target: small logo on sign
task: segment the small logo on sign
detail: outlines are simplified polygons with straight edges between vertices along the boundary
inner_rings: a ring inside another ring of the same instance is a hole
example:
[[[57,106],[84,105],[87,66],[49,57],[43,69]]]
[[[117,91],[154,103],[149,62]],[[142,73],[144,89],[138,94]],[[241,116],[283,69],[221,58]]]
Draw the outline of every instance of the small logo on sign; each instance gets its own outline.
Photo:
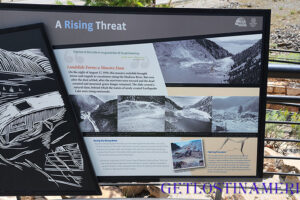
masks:
[[[247,27],[246,19],[244,17],[240,17],[236,19],[235,25],[241,27]]]
[[[254,27],[256,27],[257,23],[256,18],[251,18],[249,25],[253,28]]]

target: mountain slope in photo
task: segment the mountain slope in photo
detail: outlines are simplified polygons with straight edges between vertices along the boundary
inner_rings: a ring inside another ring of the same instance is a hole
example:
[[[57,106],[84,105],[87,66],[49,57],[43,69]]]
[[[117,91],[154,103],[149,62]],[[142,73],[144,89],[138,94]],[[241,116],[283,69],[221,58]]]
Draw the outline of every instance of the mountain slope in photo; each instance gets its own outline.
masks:
[[[105,102],[98,97],[93,95],[72,95],[71,97],[73,104],[75,108],[77,118],[79,121],[79,125],[82,132],[113,132],[117,131],[117,96],[116,98]]]
[[[165,98],[162,96],[118,96],[118,131],[121,132],[165,132]]]
[[[211,132],[211,124],[212,106],[211,101],[212,103],[212,97],[198,97],[199,101],[191,105],[187,105],[181,106],[176,103],[176,100],[179,101],[178,98],[181,98],[182,101],[192,97],[178,97],[174,98],[170,97],[166,97],[166,121],[165,125],[166,129],[166,132]]]
[[[117,132],[117,106],[118,102],[117,98],[115,99],[114,99],[107,101],[98,107],[97,108],[91,115],[92,119],[94,119],[99,130],[99,132]]]
[[[232,54],[225,49],[214,42],[210,40],[206,39],[197,39],[196,41],[201,45],[216,59],[220,59],[233,56]]]
[[[232,36],[203,39],[196,39],[165,42],[159,42],[153,43],[154,48],[166,83],[179,83],[222,84],[258,84],[260,80],[261,66],[261,34],[254,35]]]
[[[194,40],[187,40],[168,42],[158,42],[153,44],[155,49],[162,72],[166,83],[199,83],[199,81],[202,83],[222,83],[226,82],[229,77],[227,73],[230,69],[233,64],[233,60],[230,58],[231,54],[227,51],[213,42],[205,39],[198,40],[192,39]]]
[[[232,84],[249,84],[254,83],[258,84],[260,82],[261,70],[261,56],[262,40],[260,40],[252,46],[245,50],[240,53],[236,54],[233,58],[235,64],[231,67],[231,69],[229,73],[229,83]]]

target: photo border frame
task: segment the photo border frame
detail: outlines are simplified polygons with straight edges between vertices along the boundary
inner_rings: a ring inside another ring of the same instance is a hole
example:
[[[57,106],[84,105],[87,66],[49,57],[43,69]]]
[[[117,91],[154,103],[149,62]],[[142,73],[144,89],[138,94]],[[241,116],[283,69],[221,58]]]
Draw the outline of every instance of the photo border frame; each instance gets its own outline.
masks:
[[[203,158],[203,162],[204,164],[203,166],[199,166],[191,167],[183,168],[175,169],[173,166],[173,170],[176,171],[193,169],[204,168],[206,167],[206,163],[204,151],[204,143],[202,138],[198,138],[200,139],[183,140],[183,141],[174,142],[170,143],[170,146],[172,146],[172,144],[181,143],[181,142],[185,142],[189,141],[188,142],[200,140],[201,142],[201,150]],[[174,163],[174,159],[172,155],[172,162]],[[172,154],[173,154],[172,150],[171,149]]]

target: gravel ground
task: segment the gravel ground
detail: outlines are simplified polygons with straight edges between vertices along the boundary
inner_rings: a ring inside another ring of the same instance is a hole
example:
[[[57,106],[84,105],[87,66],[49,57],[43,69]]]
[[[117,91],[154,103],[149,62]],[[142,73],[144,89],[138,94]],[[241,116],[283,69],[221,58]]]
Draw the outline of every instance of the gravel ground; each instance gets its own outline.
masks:
[[[300,0],[187,0],[185,1],[175,1],[172,5],[179,8],[225,8],[258,9],[271,9],[272,16],[271,17],[271,28],[270,47],[274,48],[285,49],[289,49],[299,51],[300,49]]]

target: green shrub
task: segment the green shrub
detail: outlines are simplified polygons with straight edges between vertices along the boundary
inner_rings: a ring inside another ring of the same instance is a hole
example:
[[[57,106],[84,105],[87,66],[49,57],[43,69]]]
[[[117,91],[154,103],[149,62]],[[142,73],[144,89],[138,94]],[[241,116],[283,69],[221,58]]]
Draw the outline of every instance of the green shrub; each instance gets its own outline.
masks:
[[[86,0],[86,5],[91,6],[104,6],[121,7],[146,7],[153,6],[153,1],[151,0]]]
[[[86,1],[85,5],[90,6],[100,6],[119,7],[161,7],[166,8],[171,7],[172,0],[168,0],[170,1],[166,4],[164,4],[156,5],[156,0],[84,0]]]
[[[292,127],[295,133],[297,138],[300,139],[300,125],[292,125]],[[291,117],[291,121],[296,122],[300,122],[300,114],[295,112]]]
[[[56,0],[55,3],[57,5],[64,5],[62,1],[58,0]],[[66,5],[76,5],[70,0],[68,0],[66,3]]]
[[[57,5],[63,5],[63,4],[60,0],[56,0],[55,3]]]
[[[70,0],[68,0],[67,3],[67,5],[76,5]]]
[[[288,111],[287,109],[283,110],[281,109],[282,110],[277,110],[267,111],[266,116],[266,120],[269,121],[285,121],[300,122],[300,113],[296,113],[296,112],[293,113]],[[281,129],[282,126],[283,125],[279,124],[267,123],[265,129],[267,135],[272,135],[272,136],[280,138],[284,136],[283,133],[284,133],[283,129]],[[300,125],[291,125],[292,129],[292,134],[298,139],[300,139]]]

